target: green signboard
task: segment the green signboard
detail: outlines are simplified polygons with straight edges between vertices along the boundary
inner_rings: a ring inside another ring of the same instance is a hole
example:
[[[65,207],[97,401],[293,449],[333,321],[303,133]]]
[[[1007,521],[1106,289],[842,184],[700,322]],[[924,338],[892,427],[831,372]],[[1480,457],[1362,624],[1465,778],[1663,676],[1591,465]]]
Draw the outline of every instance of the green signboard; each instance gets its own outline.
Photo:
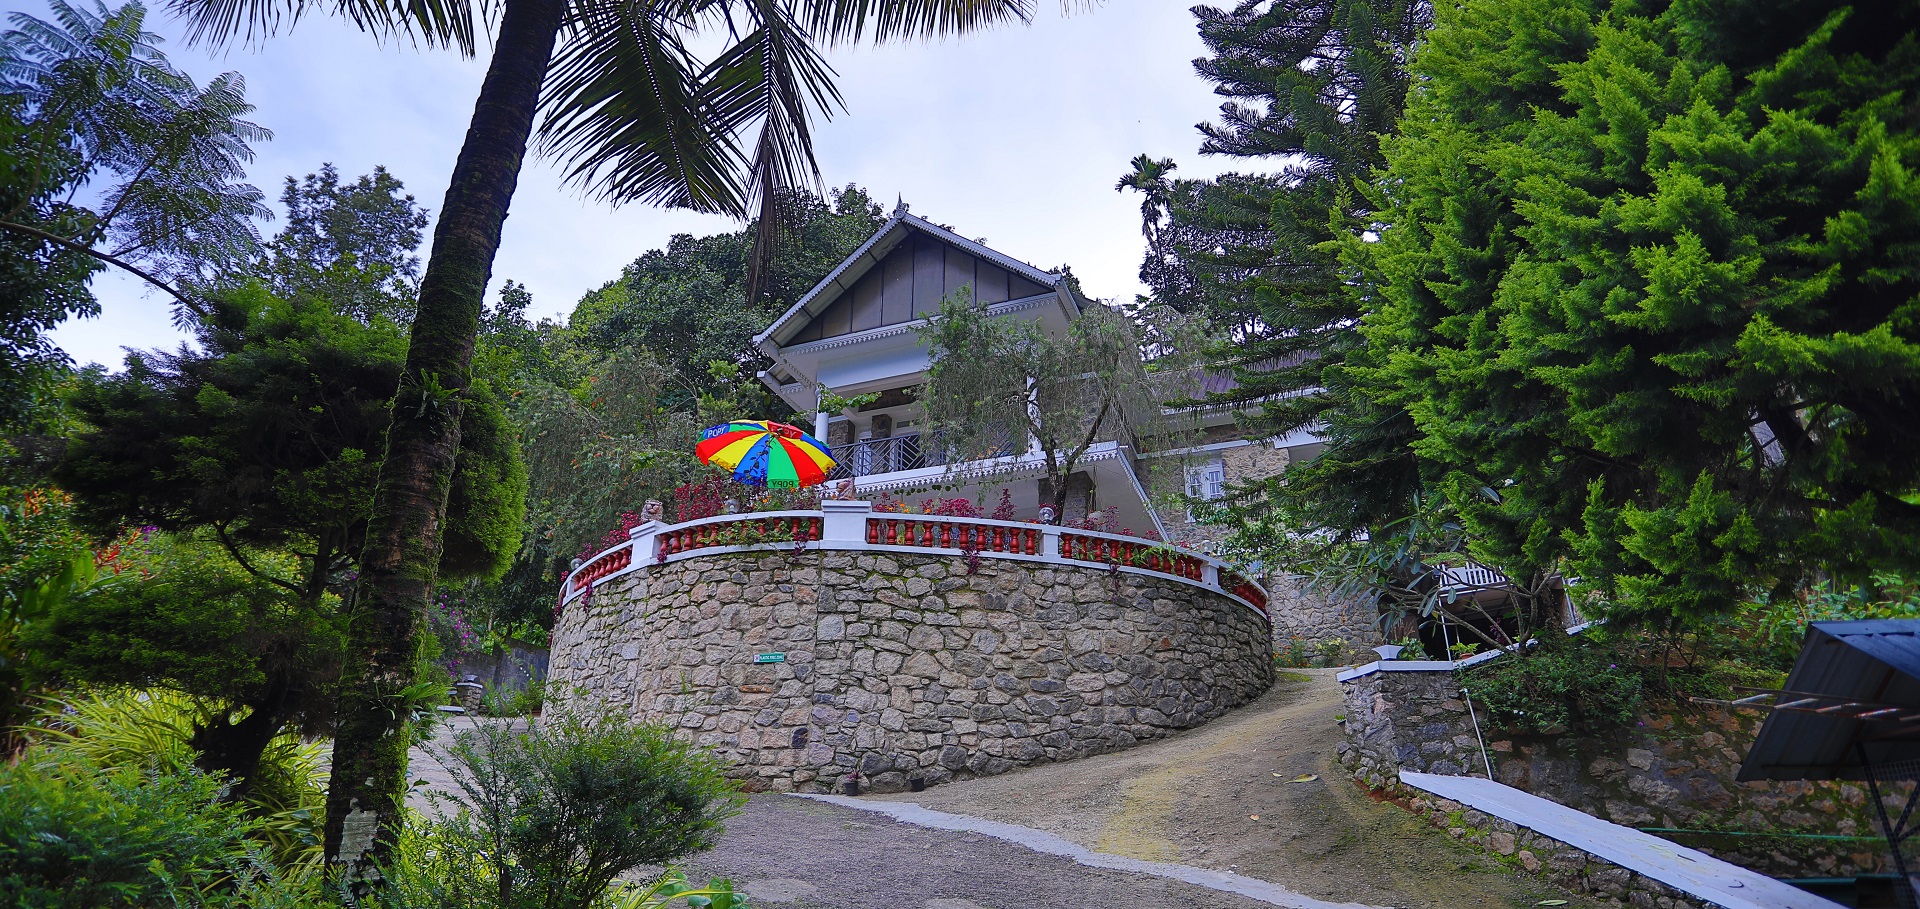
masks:
[[[755,655],[754,660],[755,664],[774,663],[781,663],[786,661],[786,654],[781,652],[773,653],[761,653]]]

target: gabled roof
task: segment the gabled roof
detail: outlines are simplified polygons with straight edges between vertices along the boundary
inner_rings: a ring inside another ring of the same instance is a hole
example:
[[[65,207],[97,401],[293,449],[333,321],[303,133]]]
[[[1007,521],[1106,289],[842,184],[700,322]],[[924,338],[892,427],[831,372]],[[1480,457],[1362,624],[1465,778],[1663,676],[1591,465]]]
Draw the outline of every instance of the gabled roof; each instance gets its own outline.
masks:
[[[928,237],[999,268],[1057,295],[1064,312],[1070,318],[1077,316],[1082,302],[1071,290],[1064,275],[1044,271],[961,236],[910,213],[902,203],[881,227],[845,260],[754,338],[755,347],[768,355],[788,343],[888,256],[896,248],[916,234]]]

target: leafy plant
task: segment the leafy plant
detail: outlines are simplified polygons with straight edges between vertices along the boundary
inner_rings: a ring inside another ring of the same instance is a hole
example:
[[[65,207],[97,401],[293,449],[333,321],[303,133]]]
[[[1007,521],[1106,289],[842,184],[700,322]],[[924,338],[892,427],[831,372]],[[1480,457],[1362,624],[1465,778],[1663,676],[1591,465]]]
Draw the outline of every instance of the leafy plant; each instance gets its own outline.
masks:
[[[1323,668],[1329,668],[1340,665],[1344,660],[1350,643],[1344,639],[1338,638],[1331,638],[1320,641],[1316,648],[1319,665]]]
[[[1528,657],[1504,656],[1456,673],[1461,684],[1485,710],[1491,723],[1505,729],[1545,734],[1600,731],[1633,722],[1643,703],[1646,685],[1643,668],[1621,649],[1597,638],[1581,635],[1540,643]]]
[[[165,690],[141,691],[118,690],[76,695],[46,703],[31,730],[43,751],[58,752],[95,767],[152,767],[165,774],[180,775],[194,770],[197,756],[192,747],[193,733],[229,711],[212,702]],[[325,776],[323,746],[287,732],[274,737],[261,754],[242,803],[251,819],[249,835],[261,844],[283,878],[305,879],[320,867]]]
[[[1276,666],[1286,668],[1306,668],[1310,667],[1308,644],[1297,636],[1289,639],[1284,647],[1275,653]]]
[[[225,787],[217,778],[159,760],[114,765],[95,761],[91,755],[63,748],[32,748],[20,761],[0,767],[0,902],[29,909],[139,909],[226,903],[218,889],[249,869],[257,823],[240,806],[224,801]]]
[[[396,904],[417,909],[588,909],[604,902],[617,876],[643,865],[663,865],[711,846],[726,818],[738,812],[741,801],[718,759],[703,750],[675,740],[666,728],[633,724],[617,715],[590,720],[562,714],[520,733],[498,724],[461,732],[440,759],[449,769],[459,793],[430,793],[445,815],[420,826],[435,852],[392,868]],[[656,886],[652,897],[664,895],[676,884]]]

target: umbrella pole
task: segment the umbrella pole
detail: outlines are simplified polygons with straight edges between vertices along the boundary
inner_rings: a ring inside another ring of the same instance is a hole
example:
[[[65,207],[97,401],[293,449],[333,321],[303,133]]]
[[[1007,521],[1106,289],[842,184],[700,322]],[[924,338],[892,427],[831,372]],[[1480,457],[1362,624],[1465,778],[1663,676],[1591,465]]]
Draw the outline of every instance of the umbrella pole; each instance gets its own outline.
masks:
[[[1856,742],[1856,752],[1860,760],[1873,804],[1877,813],[1890,850],[1896,873],[1905,890],[1901,905],[1914,906],[1920,893],[1916,892],[1915,880],[1908,870],[1901,849],[1901,842],[1908,837],[1902,830],[1914,807],[1916,798],[1920,798],[1920,784],[1916,784],[1915,792],[1910,795],[1898,825],[1891,820],[1886,810],[1877,780],[1862,744]]]

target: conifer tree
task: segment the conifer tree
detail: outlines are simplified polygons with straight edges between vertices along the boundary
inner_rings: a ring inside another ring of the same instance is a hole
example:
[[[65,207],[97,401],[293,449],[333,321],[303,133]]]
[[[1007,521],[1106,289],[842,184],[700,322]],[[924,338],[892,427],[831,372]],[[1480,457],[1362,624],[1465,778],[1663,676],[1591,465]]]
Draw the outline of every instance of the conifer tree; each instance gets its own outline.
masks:
[[[1339,262],[1339,240],[1368,230],[1371,202],[1360,188],[1381,160],[1380,140],[1393,132],[1409,89],[1408,56],[1431,22],[1431,5],[1421,0],[1251,0],[1228,11],[1198,6],[1200,35],[1213,55],[1194,62],[1197,70],[1225,98],[1219,123],[1202,124],[1202,154],[1230,155],[1278,165],[1271,174],[1229,174],[1210,180],[1168,180],[1173,163],[1140,157],[1122,185],[1149,195],[1149,252],[1140,274],[1159,302],[1211,317],[1225,338],[1211,353],[1212,367],[1233,373],[1237,386],[1213,400],[1239,408],[1253,431],[1277,435],[1312,427],[1334,443],[1311,468],[1268,480],[1255,494],[1240,496],[1234,510],[1244,543],[1259,547],[1268,530],[1305,523],[1358,533],[1410,510],[1422,480],[1408,446],[1411,424],[1396,411],[1375,412],[1371,399],[1350,393],[1343,363],[1363,344],[1356,328],[1365,303]]]
[[[1920,268],[1911,254],[1920,235],[1917,12],[1908,6],[1751,0],[1730,11],[1720,4],[1479,0],[1443,11],[1415,67],[1423,82],[1386,153],[1378,242],[1348,244],[1369,293],[1365,355],[1350,371],[1379,408],[1405,411],[1418,431],[1415,447],[1461,506],[1480,558],[1516,570],[1566,561],[1624,616],[1666,621],[1724,609],[1769,586],[1787,588],[1816,574],[1865,581],[1875,569],[1912,570],[1920,547],[1920,427],[1913,402],[1920,391]]]

